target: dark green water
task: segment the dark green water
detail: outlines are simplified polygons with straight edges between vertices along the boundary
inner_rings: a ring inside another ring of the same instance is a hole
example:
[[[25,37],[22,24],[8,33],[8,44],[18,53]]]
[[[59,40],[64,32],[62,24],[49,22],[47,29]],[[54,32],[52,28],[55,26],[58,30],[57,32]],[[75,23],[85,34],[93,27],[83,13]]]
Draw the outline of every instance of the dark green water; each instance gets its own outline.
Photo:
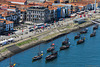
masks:
[[[97,31],[96,29],[96,36],[91,38],[90,37],[90,33],[94,32],[93,31],[92,28],[94,27],[92,26],[87,28],[89,29],[89,30],[87,34],[83,34],[80,36],[85,36],[86,38],[86,39],[85,43],[78,45],[76,45],[77,40],[74,40],[74,36],[78,34],[77,33],[80,31],[73,32],[67,35],[67,37],[68,37],[71,43],[71,44],[70,48],[62,51],[59,51],[59,49],[61,45],[62,41],[64,41],[66,37],[66,36],[63,36],[52,41],[53,42],[44,43],[40,44],[40,50],[44,52],[43,58],[42,59],[32,63],[32,57],[36,56],[39,50],[39,46],[36,46],[27,50],[17,54],[13,56],[12,57],[12,62],[13,62],[17,63],[16,67],[100,67],[100,27]],[[55,43],[56,46],[56,50],[60,52],[59,53],[57,59],[54,60],[50,62],[46,63],[45,61],[45,57],[51,53],[47,53],[46,51],[48,47],[49,48],[52,43]],[[5,60],[1,62],[0,63],[0,67],[8,67],[9,63],[9,58]]]

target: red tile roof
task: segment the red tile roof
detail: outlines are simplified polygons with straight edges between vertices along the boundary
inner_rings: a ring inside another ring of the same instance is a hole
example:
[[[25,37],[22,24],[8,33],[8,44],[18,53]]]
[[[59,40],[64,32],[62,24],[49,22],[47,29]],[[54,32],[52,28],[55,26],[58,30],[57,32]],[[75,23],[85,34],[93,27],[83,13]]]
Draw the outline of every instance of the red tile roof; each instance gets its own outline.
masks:
[[[18,2],[26,2],[28,0],[5,0],[7,1]]]
[[[10,24],[15,22],[6,20],[6,24]]]
[[[5,20],[6,22],[6,24],[10,24],[15,22],[11,21],[9,21],[4,19],[0,19],[0,23],[4,23]]]

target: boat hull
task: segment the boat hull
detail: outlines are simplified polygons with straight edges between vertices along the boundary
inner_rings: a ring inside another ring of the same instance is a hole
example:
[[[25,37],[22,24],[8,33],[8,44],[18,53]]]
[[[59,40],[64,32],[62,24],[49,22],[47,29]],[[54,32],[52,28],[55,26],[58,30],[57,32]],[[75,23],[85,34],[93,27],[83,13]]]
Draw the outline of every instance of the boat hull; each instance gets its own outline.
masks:
[[[35,61],[38,60],[42,58],[42,56],[36,58],[32,58],[34,62]]]
[[[46,61],[50,61],[56,59],[57,57],[57,53],[56,55],[52,55],[52,57],[50,57],[46,58]]]
[[[94,26],[96,27],[93,27],[93,31],[94,30],[98,29],[98,26]]]
[[[50,52],[54,50],[54,48],[50,48],[46,50],[48,51],[46,52]]]
[[[78,44],[84,43],[84,40],[81,40],[77,41],[77,45]]]
[[[96,34],[91,34],[90,37],[94,37],[95,35]]]
[[[78,35],[73,38],[75,39],[79,39],[81,37]]]
[[[60,50],[63,50],[69,48],[69,46],[64,46],[60,47]]]
[[[88,32],[86,31],[81,31],[80,34],[84,34]]]

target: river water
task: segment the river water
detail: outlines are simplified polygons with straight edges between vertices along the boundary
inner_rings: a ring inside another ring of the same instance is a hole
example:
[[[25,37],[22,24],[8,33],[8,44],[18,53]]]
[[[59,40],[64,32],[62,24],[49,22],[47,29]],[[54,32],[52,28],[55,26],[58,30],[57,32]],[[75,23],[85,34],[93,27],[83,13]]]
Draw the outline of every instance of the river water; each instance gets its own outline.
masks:
[[[16,63],[16,67],[100,67],[100,28],[96,30],[96,35],[95,37],[91,37],[90,39],[90,35],[93,31],[93,26],[89,26],[91,27],[88,27],[88,31],[89,29],[88,33],[80,35],[86,37],[86,41],[82,44],[78,45],[76,44],[77,40],[74,40],[74,36],[78,34],[77,33],[81,30],[77,31],[67,34],[67,38],[68,37],[71,44],[70,48],[65,50],[59,51],[59,49],[61,45],[62,41],[64,41],[66,37],[66,35],[58,38],[50,42],[46,43],[44,43],[40,44],[40,50],[44,52],[43,58],[40,60],[33,62],[32,61],[32,57],[36,56],[39,50],[39,45],[24,51],[13,56],[12,57],[11,59],[13,60],[11,61]],[[56,47],[55,47],[58,52],[59,53],[57,58],[54,60],[46,63],[45,61],[45,57],[51,53],[47,53],[46,51],[48,47],[49,48],[52,43],[55,43]],[[9,59],[10,58],[6,59],[1,62],[0,63],[0,67],[8,67],[9,63]]]

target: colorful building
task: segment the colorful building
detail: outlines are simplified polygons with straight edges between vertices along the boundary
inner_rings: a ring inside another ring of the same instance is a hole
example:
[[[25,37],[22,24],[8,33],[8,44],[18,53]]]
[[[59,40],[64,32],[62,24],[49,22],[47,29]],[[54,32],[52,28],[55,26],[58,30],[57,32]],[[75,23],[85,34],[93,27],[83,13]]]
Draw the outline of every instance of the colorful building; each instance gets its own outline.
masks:
[[[4,32],[5,31],[12,31],[14,26],[14,22],[13,21],[9,21],[4,19],[0,19],[0,33]]]

